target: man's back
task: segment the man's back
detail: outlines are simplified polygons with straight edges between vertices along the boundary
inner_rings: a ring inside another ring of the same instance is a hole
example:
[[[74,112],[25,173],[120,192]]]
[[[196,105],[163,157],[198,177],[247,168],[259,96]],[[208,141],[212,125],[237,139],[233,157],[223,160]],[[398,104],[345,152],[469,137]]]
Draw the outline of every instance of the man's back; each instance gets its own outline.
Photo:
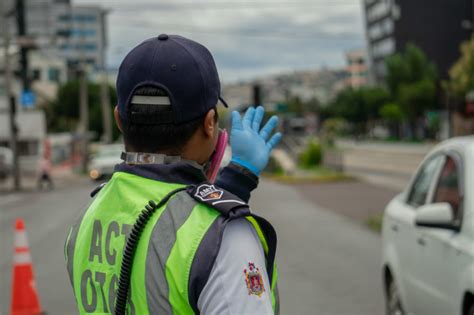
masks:
[[[267,164],[272,150],[282,137],[279,132],[272,134],[279,120],[274,115],[261,127],[265,115],[263,107],[249,108],[243,117],[235,110],[232,114],[232,128],[230,134],[232,161],[217,175],[227,143],[227,133],[219,127],[217,104],[229,107],[222,97],[216,65],[210,51],[201,44],[178,35],[162,34],[144,41],[129,52],[120,65],[117,80],[117,105],[114,111],[114,117],[123,136],[126,151],[121,154],[124,163],[117,165],[112,180],[100,191],[80,222],[73,226],[68,237],[66,251],[67,265],[80,313],[112,313],[115,304],[117,314],[125,314],[125,305],[131,314],[270,314],[277,310],[276,269],[274,265],[276,249],[276,233],[268,221],[251,213],[248,203],[251,192],[258,186],[258,177]]]
[[[168,203],[154,214],[144,229],[137,247],[132,268],[130,297],[128,303],[132,314],[187,314],[197,312],[204,304],[210,311],[214,307],[228,307],[207,293],[225,285],[221,281],[226,277],[215,275],[223,272],[214,267],[215,260],[232,261],[237,257],[244,257],[243,252],[253,247],[250,252],[261,252],[260,259],[254,258],[250,259],[263,267],[265,263],[262,247],[253,245],[260,242],[253,227],[245,228],[241,223],[237,225],[240,232],[232,232],[235,228],[228,230],[234,235],[239,235],[242,241],[248,240],[247,245],[241,246],[225,240],[221,242],[227,247],[223,252],[218,252],[221,241],[216,239],[224,233],[216,226],[223,225],[223,219],[217,210],[195,201],[185,190],[174,195]],[[158,201],[171,191],[186,185],[181,184],[171,184],[117,171],[107,185],[100,191],[79,223],[73,227],[68,239],[66,250],[68,265],[80,313],[113,313],[119,278],[125,240],[145,204],[151,199]],[[253,279],[262,286],[257,301],[261,304],[263,300],[271,301],[270,287],[268,277],[260,272],[261,279]],[[229,272],[231,278],[237,278],[240,285],[235,292],[244,292],[246,296],[248,289],[245,285],[245,276],[240,274],[245,268]],[[240,248],[233,252],[232,247]],[[232,269],[231,263],[225,263]],[[200,298],[201,291],[205,296]],[[207,238],[212,240],[203,242]],[[262,301],[261,294],[265,294]]]
[[[150,199],[159,200],[175,188],[185,186],[181,184],[169,184],[121,172],[116,172],[113,177],[98,194],[81,220],[72,230],[67,242],[68,266],[79,308],[83,312],[113,312],[113,308],[122,259],[123,250],[126,238],[142,209]],[[139,282],[144,283],[144,271],[142,266],[138,267],[142,260],[136,259],[137,264],[133,271],[132,282],[132,297],[134,297],[134,284]],[[155,214],[147,227],[143,236],[145,240],[164,209],[164,207]],[[138,255],[142,254],[143,248],[148,242],[139,243]],[[137,299],[144,298],[140,294]]]

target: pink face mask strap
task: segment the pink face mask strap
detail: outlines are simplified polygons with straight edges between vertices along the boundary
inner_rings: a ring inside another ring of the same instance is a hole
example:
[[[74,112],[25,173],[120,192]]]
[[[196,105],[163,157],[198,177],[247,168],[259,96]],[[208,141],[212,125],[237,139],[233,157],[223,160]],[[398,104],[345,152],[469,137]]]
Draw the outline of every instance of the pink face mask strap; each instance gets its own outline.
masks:
[[[221,165],[222,160],[224,156],[225,150],[227,146],[228,140],[228,132],[224,129],[219,130],[219,134],[215,150],[210,161],[210,165],[208,170],[206,174],[209,182],[213,183],[216,178]]]

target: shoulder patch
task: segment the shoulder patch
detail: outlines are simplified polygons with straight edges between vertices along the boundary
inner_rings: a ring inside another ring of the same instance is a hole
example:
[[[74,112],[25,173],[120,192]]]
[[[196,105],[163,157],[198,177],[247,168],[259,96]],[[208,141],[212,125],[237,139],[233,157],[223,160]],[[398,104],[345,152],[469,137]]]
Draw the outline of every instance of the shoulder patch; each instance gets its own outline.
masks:
[[[203,203],[217,210],[226,217],[238,217],[250,215],[250,210],[249,205],[235,195],[210,183],[203,183],[195,186],[190,186],[187,191],[196,201]]]
[[[223,190],[217,188],[213,185],[205,184],[201,184],[203,185],[198,186],[195,193],[195,196],[203,201],[210,201],[217,200],[221,199],[224,193]]]
[[[248,295],[255,295],[259,297],[263,296],[262,295],[265,291],[264,283],[262,274],[259,268],[255,266],[255,264],[251,262],[248,263],[248,268],[245,268],[244,271],[245,279],[245,283],[247,287]]]

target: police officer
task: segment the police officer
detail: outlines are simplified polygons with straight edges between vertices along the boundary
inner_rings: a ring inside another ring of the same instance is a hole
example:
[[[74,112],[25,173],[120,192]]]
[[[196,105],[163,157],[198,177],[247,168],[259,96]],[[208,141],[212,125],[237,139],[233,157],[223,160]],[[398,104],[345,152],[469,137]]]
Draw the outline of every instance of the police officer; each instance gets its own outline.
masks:
[[[271,225],[264,219],[252,213],[248,205],[251,191],[257,187],[259,174],[266,165],[271,151],[281,138],[279,133],[272,134],[277,122],[277,117],[273,117],[261,128],[264,112],[262,107],[248,109],[242,118],[238,112],[233,112],[230,140],[232,151],[231,163],[222,169],[214,184],[205,176],[220,166],[219,158],[225,145],[217,143],[226,137],[219,129],[216,107],[219,100],[226,106],[220,95],[220,83],[214,61],[209,51],[200,44],[180,36],[163,34],[143,42],[129,52],[120,66],[117,81],[118,104],[115,110],[116,121],[123,134],[126,152],[121,155],[125,162],[117,165],[110,181],[93,192],[90,206],[70,230],[65,247],[67,268],[76,299],[79,313],[154,314],[269,314],[278,313],[277,271],[275,265],[276,235]]]

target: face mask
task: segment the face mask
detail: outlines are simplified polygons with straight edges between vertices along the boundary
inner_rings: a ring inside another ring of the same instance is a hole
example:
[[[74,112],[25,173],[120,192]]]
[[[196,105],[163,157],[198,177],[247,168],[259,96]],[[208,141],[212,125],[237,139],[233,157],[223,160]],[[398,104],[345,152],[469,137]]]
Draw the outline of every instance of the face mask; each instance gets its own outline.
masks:
[[[214,153],[212,155],[209,161],[208,166],[206,173],[207,178],[212,184],[215,180],[219,171],[228,141],[228,132],[224,129],[220,129],[217,142]]]

